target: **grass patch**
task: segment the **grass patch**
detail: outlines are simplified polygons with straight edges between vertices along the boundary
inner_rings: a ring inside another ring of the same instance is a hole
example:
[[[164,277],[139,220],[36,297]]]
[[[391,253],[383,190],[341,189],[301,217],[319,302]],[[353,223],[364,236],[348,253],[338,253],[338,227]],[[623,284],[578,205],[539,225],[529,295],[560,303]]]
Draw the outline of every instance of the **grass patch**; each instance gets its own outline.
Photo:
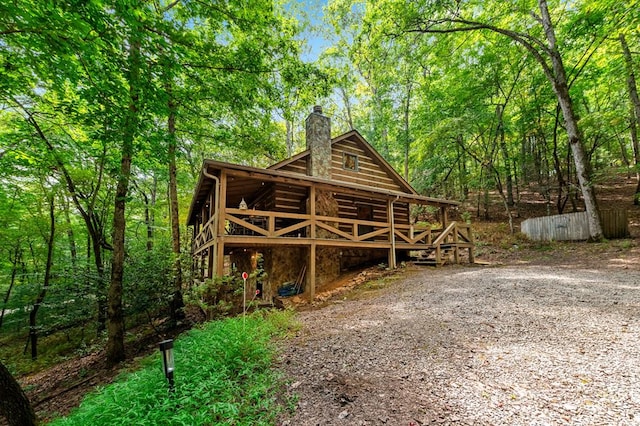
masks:
[[[163,375],[159,352],[148,357],[142,363],[143,367],[138,371],[124,375],[120,380],[99,390],[85,399],[79,408],[66,417],[52,421],[52,425],[152,424],[161,425],[269,425],[274,423],[278,414],[286,408],[286,401],[281,400],[283,380],[271,367],[275,353],[274,338],[285,334],[292,324],[292,313],[288,311],[260,311],[246,317],[246,321],[241,317],[211,322],[176,340],[174,345],[175,367],[175,392],[169,395],[167,383]]]

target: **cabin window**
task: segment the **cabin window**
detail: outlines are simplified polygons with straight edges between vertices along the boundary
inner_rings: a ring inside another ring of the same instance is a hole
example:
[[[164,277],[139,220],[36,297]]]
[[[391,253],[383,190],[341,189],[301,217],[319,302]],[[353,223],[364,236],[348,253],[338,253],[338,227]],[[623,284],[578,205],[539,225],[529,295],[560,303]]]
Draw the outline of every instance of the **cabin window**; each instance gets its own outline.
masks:
[[[348,153],[344,152],[346,153],[343,153],[343,167],[345,170],[358,171],[358,156],[354,154]]]

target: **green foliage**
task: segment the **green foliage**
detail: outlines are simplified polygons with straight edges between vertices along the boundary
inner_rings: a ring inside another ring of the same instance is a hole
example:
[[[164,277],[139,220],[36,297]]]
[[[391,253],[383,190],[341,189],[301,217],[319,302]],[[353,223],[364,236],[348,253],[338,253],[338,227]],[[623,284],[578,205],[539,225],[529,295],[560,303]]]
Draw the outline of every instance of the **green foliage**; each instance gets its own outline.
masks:
[[[272,368],[274,353],[273,339],[286,333],[292,324],[291,311],[263,311],[248,316],[212,322],[191,331],[187,335],[176,340],[174,345],[175,367],[175,392],[170,394],[162,370],[160,356],[156,352],[141,363],[145,366],[136,372],[127,374],[115,383],[107,386],[86,398],[79,408],[68,417],[52,421],[52,425],[154,424],[159,425],[272,425],[277,415],[285,408],[286,402],[281,397],[283,383],[281,378]]]
[[[401,171],[401,157],[408,154],[409,180],[418,191],[427,195],[465,199],[470,191],[494,190],[500,183],[506,193],[507,181],[516,186],[535,183],[543,195],[550,193],[561,200],[577,185],[571,153],[557,99],[542,68],[531,53],[509,37],[488,30],[449,32],[466,26],[458,19],[465,19],[522,34],[524,39],[546,47],[544,30],[535,17],[540,14],[538,1],[530,0],[505,2],[469,0],[459,1],[331,0],[325,9],[326,21],[334,27],[338,39],[330,50],[331,64],[353,64],[350,81],[340,83],[352,89],[350,103],[344,103],[356,126],[389,161]],[[609,170],[611,166],[632,162],[631,136],[628,127],[629,97],[625,87],[625,70],[618,40],[611,34],[626,33],[637,35],[637,2],[619,3],[608,0],[566,2],[548,0],[548,5],[569,81],[570,89],[591,166],[596,170]],[[424,34],[428,29],[442,30],[438,33]],[[636,48],[639,38],[633,37]]]
[[[192,287],[186,296],[187,302],[195,306],[198,306],[209,320],[218,318],[241,311],[242,306],[243,288],[243,279],[235,274],[230,276],[216,277],[212,279],[208,279],[202,284]]]
[[[129,249],[137,255],[127,257],[125,267],[125,282],[128,283],[124,289],[123,300],[125,304],[127,315],[133,315],[146,312],[155,313],[166,309],[173,291],[172,283],[173,267],[173,258],[170,248],[170,242],[165,238],[158,238],[151,251],[145,250],[132,244]]]

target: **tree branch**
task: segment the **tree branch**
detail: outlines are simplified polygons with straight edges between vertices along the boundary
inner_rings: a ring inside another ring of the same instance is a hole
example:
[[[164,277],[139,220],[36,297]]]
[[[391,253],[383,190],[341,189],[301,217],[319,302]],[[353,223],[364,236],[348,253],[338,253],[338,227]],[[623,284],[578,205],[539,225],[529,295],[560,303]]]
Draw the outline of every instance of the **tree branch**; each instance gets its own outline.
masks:
[[[498,27],[488,24],[461,19],[445,18],[437,20],[417,22],[415,29],[407,29],[403,32],[414,33],[412,32],[425,33],[449,33],[464,32],[482,30],[488,30],[508,37],[525,47],[538,62],[541,65],[546,76],[552,81],[554,80],[554,72],[544,56],[551,57],[551,50],[543,42],[530,35]],[[463,25],[449,28],[433,28],[433,26],[442,24],[447,23],[458,25]]]
[[[72,178],[64,164],[57,154],[53,145],[47,137],[32,113],[14,97],[10,96],[11,100],[26,114],[27,120],[34,128],[39,137],[46,145],[48,149],[53,155],[57,165],[61,171],[67,184],[68,189],[74,201],[74,203],[83,217],[88,215],[82,207],[79,201],[76,188]]]

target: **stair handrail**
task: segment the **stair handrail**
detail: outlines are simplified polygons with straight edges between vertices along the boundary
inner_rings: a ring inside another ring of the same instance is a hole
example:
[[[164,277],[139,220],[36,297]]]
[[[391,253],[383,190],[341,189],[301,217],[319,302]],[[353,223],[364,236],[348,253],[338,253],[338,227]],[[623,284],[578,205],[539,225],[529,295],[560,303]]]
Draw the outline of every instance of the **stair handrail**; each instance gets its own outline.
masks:
[[[453,220],[445,229],[432,243],[433,247],[438,246],[442,244],[448,235],[452,233],[452,231],[456,229],[457,223]]]

